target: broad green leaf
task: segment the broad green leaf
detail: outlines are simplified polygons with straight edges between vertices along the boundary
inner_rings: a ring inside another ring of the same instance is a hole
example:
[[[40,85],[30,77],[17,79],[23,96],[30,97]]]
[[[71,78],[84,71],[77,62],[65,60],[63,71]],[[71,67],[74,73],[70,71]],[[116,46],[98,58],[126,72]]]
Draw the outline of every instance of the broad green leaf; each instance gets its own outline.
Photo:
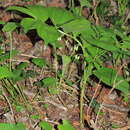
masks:
[[[59,93],[58,89],[56,85],[56,79],[52,77],[49,77],[45,78],[42,80],[43,86],[47,87],[50,94],[58,94]]]
[[[42,23],[41,22],[37,28],[37,32],[40,37],[44,40],[46,44],[56,41],[57,41],[60,36],[60,34],[56,29],[56,28],[52,26],[48,26],[47,24]]]
[[[30,5],[26,6],[31,12],[35,17],[37,19],[41,20],[43,22],[47,20],[48,18],[48,8],[45,7],[40,5]]]
[[[2,31],[6,32],[10,32],[14,31],[17,27],[17,24],[14,22],[8,22],[7,25],[6,23],[2,29]]]
[[[81,31],[81,35],[82,39],[86,40],[87,41],[91,41],[91,39],[98,39],[100,34],[101,33],[98,33],[94,30],[96,30],[96,27],[91,25],[87,27],[86,30]]]
[[[63,120],[63,124],[59,124],[58,126],[58,130],[74,130],[74,129],[70,123],[66,120]]]
[[[86,51],[88,57],[91,56],[94,58],[94,57],[97,58],[95,56],[100,54],[101,52],[102,54],[102,49],[96,47],[90,44],[84,42],[84,44],[83,45]]]
[[[93,36],[92,38],[90,34],[88,37],[86,33],[86,37],[85,35],[82,35],[82,38],[86,40],[87,42],[88,43],[96,47],[109,51],[113,51],[114,52],[119,51],[121,50],[117,47],[116,46],[113,40],[108,38],[109,39],[105,38],[107,39],[103,38],[101,40],[99,39],[94,39]]]
[[[37,17],[38,16],[34,16],[36,15],[32,13],[32,11],[24,7],[12,6],[11,6],[6,9],[7,11],[10,10],[15,10],[28,15],[31,16],[36,19]]]
[[[115,46],[114,42],[113,44],[111,40],[93,40],[93,38],[90,42],[90,44],[91,44],[100,48],[101,48],[105,50],[112,51],[119,51],[119,49]]]
[[[90,22],[84,18],[78,18],[76,19],[75,19],[67,23],[62,26],[61,26],[64,30],[66,33],[71,32],[80,32],[86,30],[88,30],[86,29],[90,27]]]
[[[24,18],[23,20],[22,18],[21,25],[24,29],[24,31],[26,34],[29,30],[36,29],[37,25],[38,27],[39,21],[38,20],[31,18]]]
[[[49,12],[49,16],[53,23],[53,24],[58,25],[64,24],[65,23],[73,19],[74,19],[74,17],[72,13],[62,8],[50,7],[48,8]]]
[[[33,58],[32,61],[35,65],[38,65],[36,66],[43,68],[41,67],[45,67],[46,63],[47,62],[43,59],[39,58]]]
[[[4,123],[0,123],[0,130],[26,130],[25,126],[21,123],[15,124]]]
[[[7,10],[15,10],[28,15],[33,17],[33,18],[41,20],[42,22],[47,20],[48,18],[48,9],[43,6],[39,5],[28,5],[28,7],[27,5],[25,9],[25,7],[12,6],[7,8]]]
[[[52,126],[48,123],[44,121],[41,121],[39,124],[40,127],[45,130],[52,130]]]
[[[91,26],[91,27],[93,31],[93,34],[94,32],[96,37],[94,38],[98,39],[107,38],[112,38],[110,39],[115,40],[115,35],[113,30],[111,29],[106,28],[102,26]],[[87,31],[86,33],[88,33]],[[92,34],[92,33],[91,32],[91,34]]]
[[[110,34],[112,36],[114,34],[114,30],[113,29],[104,27],[105,26],[96,25],[95,27],[98,32],[104,34]]]
[[[13,77],[12,76],[12,72],[9,71],[8,67],[4,66],[0,66],[0,79],[7,78]]]
[[[52,86],[56,86],[56,79],[52,77],[46,77],[48,78],[44,78],[42,81],[44,85],[44,86],[48,87]]]
[[[88,43],[96,47],[109,51],[120,51],[120,49],[116,46],[115,42],[116,43],[114,34],[112,30],[108,30],[108,33],[107,30],[101,27],[90,27],[92,28],[87,28],[86,31],[82,31],[82,32],[81,34],[83,39]]]
[[[95,46],[103,49],[109,51],[114,51],[112,52],[120,51],[114,44],[114,42],[113,44],[110,40],[110,42],[106,40],[91,40],[91,42],[90,43]]]
[[[101,81],[110,86],[113,87],[113,86],[117,89],[126,94],[128,94],[130,85],[129,84],[122,76],[119,76],[115,70],[108,68],[103,67],[99,69],[95,71],[94,70],[94,75],[100,79]]]

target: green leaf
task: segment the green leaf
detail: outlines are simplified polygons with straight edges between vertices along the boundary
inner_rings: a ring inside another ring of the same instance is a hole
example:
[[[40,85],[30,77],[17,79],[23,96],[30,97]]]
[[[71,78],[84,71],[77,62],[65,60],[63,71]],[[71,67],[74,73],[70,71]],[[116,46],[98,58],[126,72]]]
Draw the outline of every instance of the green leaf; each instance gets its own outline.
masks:
[[[6,9],[7,11],[11,10],[15,10],[28,15],[34,17],[32,18],[36,18],[35,14],[32,13],[32,11],[24,7],[12,6],[11,6]]]
[[[17,64],[16,70],[15,68],[12,73],[13,73],[13,74],[12,78],[14,82],[21,80],[22,80],[26,77],[24,77],[24,71],[23,70],[26,66],[27,68],[28,63],[24,62],[22,64],[21,62],[18,66]],[[29,70],[26,72],[26,76],[27,75]]]
[[[58,94],[59,92],[57,87],[55,86],[52,86],[48,87],[48,90],[50,94]]]
[[[88,45],[88,43],[96,47],[109,51],[113,51],[114,52],[119,51],[121,50],[117,47],[114,33],[113,31],[108,29],[107,31],[105,28],[99,26],[97,27],[92,26],[92,27],[87,28],[84,32],[83,30],[81,34],[82,36],[82,37],[87,43]]]
[[[69,56],[63,55],[62,56],[63,65],[66,65],[70,63],[71,62],[71,58]]]
[[[17,69],[19,70],[23,70],[26,66],[27,68],[28,63],[27,62],[24,62],[20,63],[18,66],[17,64]]]
[[[48,123],[44,121],[41,121],[39,124],[40,127],[45,130],[52,130],[52,126]]]
[[[48,26],[47,24],[40,23],[42,24],[39,24],[38,28],[37,26],[37,32],[40,37],[44,40],[46,44],[56,41],[57,41],[60,36],[60,34],[56,29],[56,28],[52,26]]]
[[[25,9],[25,7],[12,6],[7,8],[7,10],[15,10],[28,15],[33,17],[33,18],[41,20],[43,22],[47,20],[48,18],[48,9],[43,6],[39,5],[28,5],[28,7],[27,5]]]
[[[15,124],[4,123],[0,123],[0,130],[26,130],[25,126],[21,123]]]
[[[50,94],[58,94],[59,93],[58,89],[56,85],[56,79],[52,77],[49,77],[45,78],[42,80],[43,86],[47,87]]]
[[[16,112],[20,112],[25,109],[24,108],[24,107],[19,105],[17,105],[15,106]]]
[[[103,50],[114,51],[120,51],[119,48],[115,47],[117,46],[113,44],[115,43],[112,42],[112,39],[106,39],[106,41],[104,37],[104,40],[93,40],[92,38],[90,42],[89,40],[89,43],[100,48],[105,49]]]
[[[23,20],[22,18],[21,25],[24,29],[24,30],[26,34],[29,30],[36,29],[37,26],[39,22],[38,20],[31,18],[24,18]]]
[[[91,39],[98,39],[100,33],[98,32],[97,34],[96,29],[96,27],[92,25],[91,25],[87,27],[86,30],[81,31],[81,36],[84,40],[89,41],[91,41]]]
[[[62,26],[61,26],[64,30],[66,33],[71,32],[80,32],[86,30],[88,30],[86,29],[90,27],[90,22],[84,18],[78,18],[76,19],[71,21],[67,23]]]
[[[0,66],[0,79],[7,78],[13,77],[12,76],[12,72],[9,71],[8,67],[4,66]]]
[[[122,43],[124,45],[120,46],[125,49],[130,49],[130,40],[128,43],[127,41]]]
[[[32,64],[33,63],[39,67],[42,68],[46,66],[46,61],[44,59],[40,58],[33,58],[32,60]]]
[[[85,48],[87,54],[88,53],[87,55],[88,55],[88,59],[91,55],[93,59],[95,57],[96,58],[96,55],[98,57],[99,54],[102,53],[103,50],[99,48],[96,47],[90,44],[87,43],[84,43],[84,48]],[[94,59],[93,60],[94,60]]]
[[[31,115],[30,118],[34,120],[39,119],[40,119],[39,115]]]
[[[18,25],[14,22],[8,22],[7,25],[6,23],[2,29],[2,31],[7,32],[11,32],[15,30],[17,26]]]
[[[123,77],[118,75],[116,71],[110,68],[107,68],[103,67],[99,69],[95,71],[94,70],[94,75],[97,77],[103,82],[108,85],[117,89],[126,94],[128,94],[130,85],[129,84]]]
[[[12,74],[13,72],[13,74],[12,78],[14,82],[21,80],[22,80],[22,77],[19,75],[21,75],[23,71],[18,69],[14,69],[16,70],[13,70]]]
[[[26,6],[31,12],[35,17],[37,19],[41,20],[43,22],[47,20],[48,18],[48,11],[49,13],[48,8],[45,7],[40,5],[29,5],[27,6]]]
[[[105,38],[96,39],[91,36],[92,35],[86,35],[88,34],[84,35],[85,34],[82,35],[83,39],[85,39],[87,41],[87,45],[89,43],[90,44],[101,49],[103,49],[109,51],[118,52],[119,51],[120,53],[120,49],[115,45],[115,41],[111,38],[107,38],[103,37]]]
[[[58,130],[74,130],[74,128],[72,126],[67,120],[63,120],[63,124],[58,125]]]
[[[46,77],[48,78],[44,78],[42,81],[44,85],[44,86],[48,87],[52,86],[56,86],[56,79],[52,77]]]
[[[48,9],[49,13],[49,16],[53,23],[53,24],[58,25],[64,24],[65,23],[73,19],[74,19],[74,17],[72,13],[62,8],[50,7]]]

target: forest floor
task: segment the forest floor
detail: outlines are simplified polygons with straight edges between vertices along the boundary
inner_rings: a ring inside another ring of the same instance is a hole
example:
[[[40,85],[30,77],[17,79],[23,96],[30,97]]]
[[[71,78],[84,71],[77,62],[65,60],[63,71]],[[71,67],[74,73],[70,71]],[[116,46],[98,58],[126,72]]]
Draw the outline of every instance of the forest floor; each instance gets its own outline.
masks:
[[[110,94],[112,88],[97,80],[96,78],[90,77],[90,83],[86,83],[86,86],[84,92],[83,110],[83,114],[84,128],[81,128],[80,115],[81,110],[80,105],[80,99],[81,93],[79,81],[81,81],[82,77],[82,69],[83,71],[82,58],[80,65],[73,62],[68,65],[64,77],[60,81],[60,88],[58,91],[57,88],[48,90],[48,88],[40,86],[40,82],[43,78],[50,77],[55,77],[58,70],[62,70],[62,63],[57,63],[54,53],[60,56],[65,55],[71,54],[71,49],[75,43],[74,44],[71,38],[64,37],[60,42],[65,46],[56,50],[50,45],[48,46],[45,45],[43,40],[38,37],[35,31],[31,31],[25,34],[19,29],[17,29],[11,33],[12,43],[12,48],[19,51],[20,53],[12,59],[12,67],[14,68],[22,63],[28,63],[29,65],[23,69],[24,73],[23,74],[24,79],[20,80],[15,84],[8,80],[0,80],[0,123],[11,123],[22,122],[26,126],[27,130],[40,130],[42,127],[38,124],[42,121],[46,122],[53,127],[54,130],[62,130],[57,127],[64,120],[68,120],[75,130],[115,130],[113,129],[121,130],[126,130],[130,129],[130,106],[129,95],[127,101],[124,101],[124,98],[119,90],[114,89]],[[15,5],[17,6],[34,5],[38,4],[48,7],[57,7],[69,9],[72,4],[68,3],[74,1],[72,0],[68,1],[58,0],[0,0],[0,21],[8,22],[15,19],[17,21],[25,16],[19,15],[12,12],[5,11],[7,7]],[[98,14],[92,15],[93,7],[87,8],[87,7],[82,9],[82,16],[91,21],[95,25],[100,25],[108,28],[111,27],[111,23],[106,20],[100,20]],[[9,34],[2,31],[2,27],[1,25],[0,38],[0,49],[5,52],[10,50],[9,42],[10,44],[10,38]],[[41,68],[33,64],[31,61],[32,58],[42,58],[46,60],[49,65]],[[107,0],[109,4],[113,4],[113,8],[107,10],[111,10],[111,14],[114,14],[118,9],[115,0]],[[108,62],[104,63],[104,67],[111,68],[117,70],[122,67],[122,65],[114,67],[110,63],[108,59]],[[130,15],[128,12],[130,11],[129,8],[126,12],[126,15],[129,14],[125,27],[130,28]],[[127,66],[128,73],[130,73],[130,60],[127,60],[125,66]],[[8,59],[2,63],[0,58],[0,65],[4,65],[9,63]],[[10,87],[14,86],[10,93],[5,86]],[[80,2],[76,1],[74,6],[76,7],[80,6]],[[15,90],[15,85],[17,85],[16,87],[20,88],[20,93]],[[94,1],[96,2],[92,1],[92,6],[98,2],[102,0]],[[127,30],[127,35],[130,35],[130,29]],[[65,128],[64,130],[71,130],[71,128]],[[65,81],[65,79],[69,79],[70,82]],[[122,72],[120,72],[120,75],[123,75]],[[58,94],[54,94],[58,92],[59,90]],[[45,128],[44,128],[46,130],[50,130]],[[69,43],[70,45],[65,44]]]

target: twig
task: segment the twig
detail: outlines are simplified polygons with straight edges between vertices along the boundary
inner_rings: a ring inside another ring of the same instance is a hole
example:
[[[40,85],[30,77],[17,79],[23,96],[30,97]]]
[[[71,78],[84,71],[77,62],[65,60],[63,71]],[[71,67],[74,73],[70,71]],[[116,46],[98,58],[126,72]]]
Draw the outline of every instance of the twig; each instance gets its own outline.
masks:
[[[50,103],[51,104],[59,108],[59,109],[63,109],[63,110],[67,111],[67,108],[60,104],[58,104],[53,101],[46,98],[44,102]]]
[[[115,111],[126,112],[130,111],[130,109],[128,108],[122,107],[114,104],[110,104],[102,103],[103,106],[114,110]]]
[[[14,112],[10,102],[7,96],[6,95],[5,91],[4,93],[4,88],[3,91],[3,95],[7,102],[11,111],[14,121],[15,125],[16,124],[16,120]]]
[[[98,83],[95,91],[90,103],[89,104],[87,111],[87,116],[88,118],[90,108],[95,97],[99,87],[99,83]],[[88,123],[89,125],[89,122]]]

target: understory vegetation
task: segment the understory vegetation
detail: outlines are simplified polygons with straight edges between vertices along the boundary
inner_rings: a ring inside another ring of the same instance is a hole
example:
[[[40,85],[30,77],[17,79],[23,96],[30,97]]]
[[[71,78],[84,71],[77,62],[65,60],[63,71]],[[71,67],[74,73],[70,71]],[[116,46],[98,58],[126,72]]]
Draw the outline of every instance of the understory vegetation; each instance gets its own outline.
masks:
[[[61,0],[57,1],[43,0],[34,1],[30,0],[21,0],[21,3],[16,1],[17,5],[3,0],[0,4],[1,9],[0,22],[0,108],[0,130],[18,130],[41,130],[88,130],[92,129],[97,130],[130,129],[129,112],[130,114],[130,31],[130,0],[71,0],[65,1]]]

